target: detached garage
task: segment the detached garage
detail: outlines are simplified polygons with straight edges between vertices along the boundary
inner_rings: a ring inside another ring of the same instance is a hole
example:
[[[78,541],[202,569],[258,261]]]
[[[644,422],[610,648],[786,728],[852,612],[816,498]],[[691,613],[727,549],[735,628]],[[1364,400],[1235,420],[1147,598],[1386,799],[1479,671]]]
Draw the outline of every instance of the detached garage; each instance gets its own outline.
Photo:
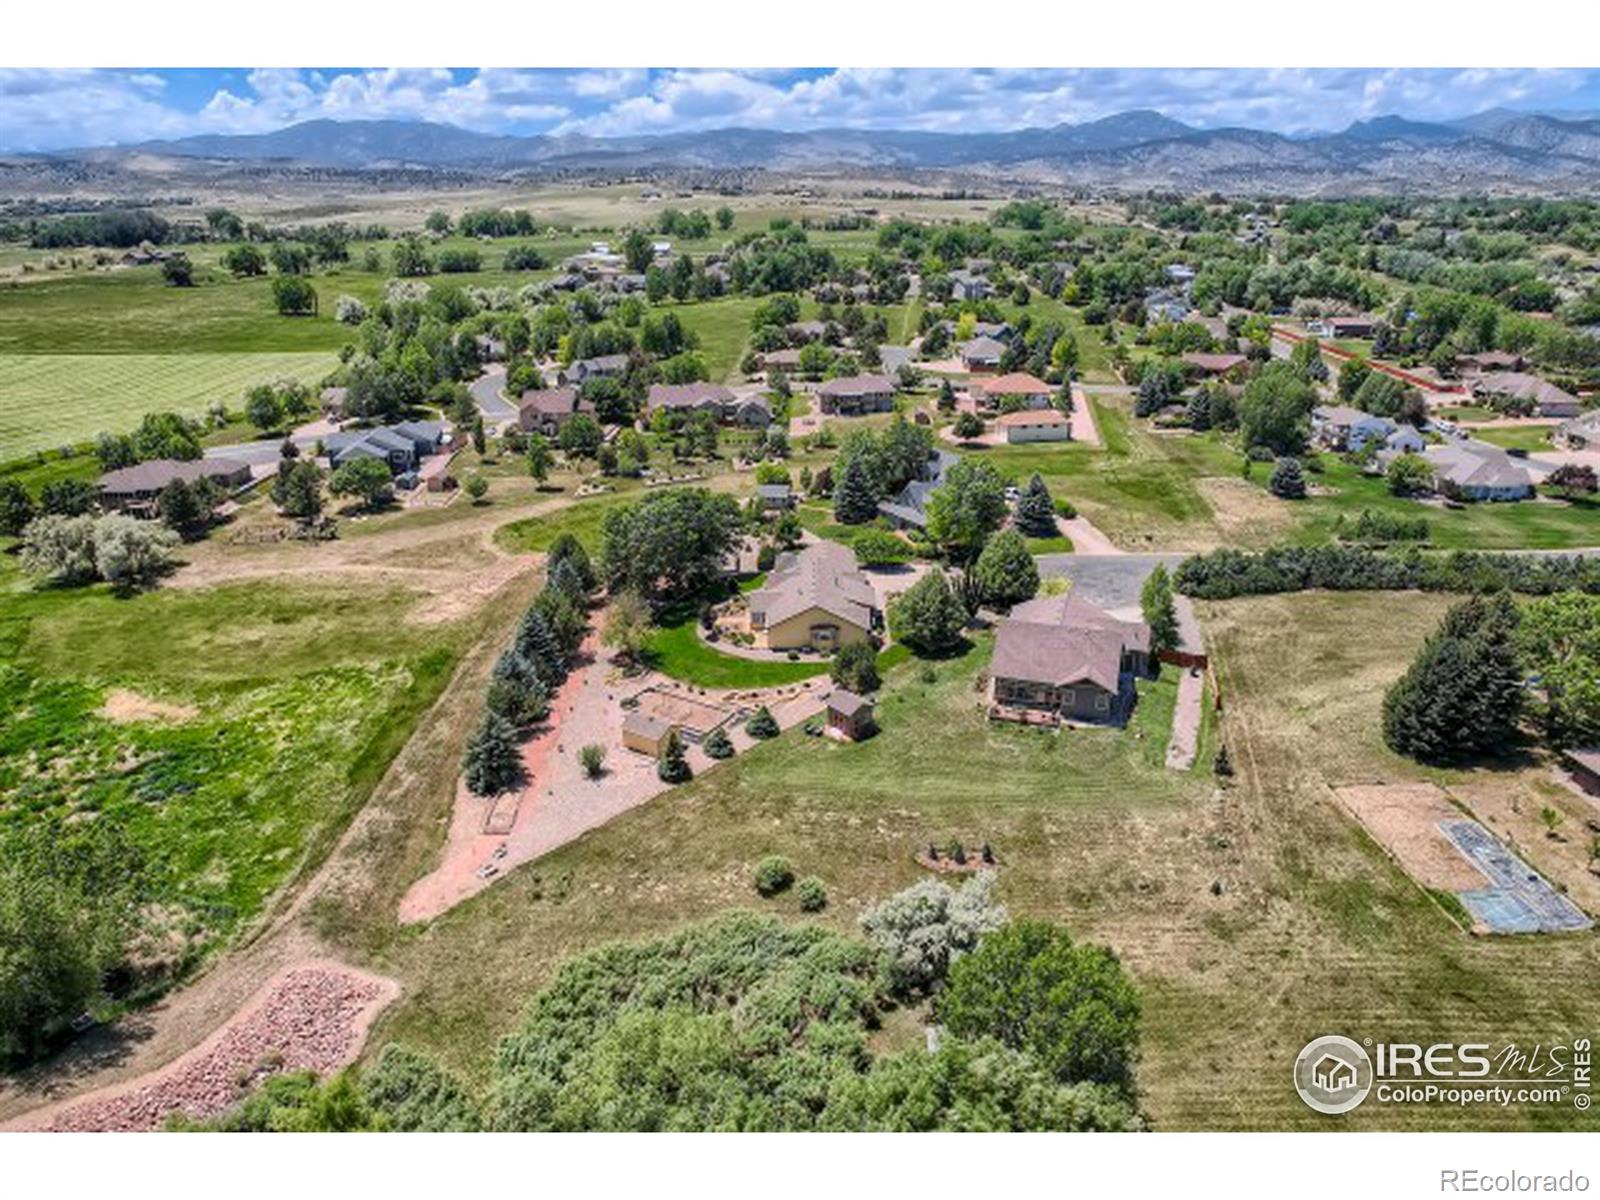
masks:
[[[1071,440],[1071,422],[1066,416],[1053,409],[1013,411],[998,418],[996,424],[1008,444],[1062,441]]]

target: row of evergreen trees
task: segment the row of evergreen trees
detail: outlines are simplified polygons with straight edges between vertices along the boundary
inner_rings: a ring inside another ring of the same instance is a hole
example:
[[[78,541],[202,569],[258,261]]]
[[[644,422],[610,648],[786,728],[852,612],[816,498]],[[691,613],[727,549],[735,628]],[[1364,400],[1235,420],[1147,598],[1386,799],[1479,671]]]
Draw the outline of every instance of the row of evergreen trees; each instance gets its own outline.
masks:
[[[467,744],[462,764],[467,786],[476,796],[493,796],[525,784],[519,746],[524,737],[549,716],[551,696],[566,680],[570,662],[586,634],[589,599],[597,583],[592,563],[582,545],[572,535],[562,535],[552,546],[548,557],[546,585],[521,619],[510,646],[503,652],[492,671],[483,718]]]

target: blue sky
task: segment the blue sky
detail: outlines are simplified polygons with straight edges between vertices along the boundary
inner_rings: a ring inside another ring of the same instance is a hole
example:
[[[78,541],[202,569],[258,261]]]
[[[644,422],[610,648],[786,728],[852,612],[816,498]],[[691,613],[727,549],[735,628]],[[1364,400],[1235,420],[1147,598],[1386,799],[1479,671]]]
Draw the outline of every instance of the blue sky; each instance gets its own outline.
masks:
[[[1600,69],[1264,69],[934,69],[824,68],[804,70],[672,69],[0,69],[0,150],[45,150],[212,133],[263,132],[308,119],[402,118],[435,120],[485,132],[619,135],[740,126],[799,130],[826,127],[988,130],[1082,122],[1133,108],[1154,108],[1199,127],[1246,124],[1286,132],[1339,129],[1355,120],[1396,112],[1415,119],[1446,119],[1498,106],[1532,110],[1600,110]]]

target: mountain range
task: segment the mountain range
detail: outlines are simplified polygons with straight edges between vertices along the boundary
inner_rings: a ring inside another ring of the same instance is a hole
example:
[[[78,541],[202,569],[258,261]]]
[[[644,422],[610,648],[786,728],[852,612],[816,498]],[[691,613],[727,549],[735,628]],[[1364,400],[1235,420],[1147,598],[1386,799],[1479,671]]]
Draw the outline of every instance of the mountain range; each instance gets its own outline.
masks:
[[[1497,109],[1448,122],[1422,122],[1394,114],[1358,122],[1339,132],[1294,136],[1251,128],[1198,129],[1151,110],[1130,111],[1082,124],[974,133],[833,129],[793,132],[743,128],[620,137],[494,135],[423,121],[308,121],[265,134],[213,135],[65,152],[43,158],[115,164],[137,156],[236,164],[315,166],[348,170],[439,169],[500,174],[560,170],[731,170],[979,173],[1024,182],[1126,188],[1170,187],[1199,190],[1333,194],[1400,190],[1600,192],[1600,119],[1591,113],[1553,115]]]

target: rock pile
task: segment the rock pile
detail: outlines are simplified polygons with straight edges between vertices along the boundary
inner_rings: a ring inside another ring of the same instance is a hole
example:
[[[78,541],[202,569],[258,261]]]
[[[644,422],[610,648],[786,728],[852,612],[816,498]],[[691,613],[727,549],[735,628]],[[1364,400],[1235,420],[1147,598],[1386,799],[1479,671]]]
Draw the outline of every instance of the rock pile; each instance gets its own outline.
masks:
[[[311,1070],[321,1073],[336,1070],[356,1057],[365,1012],[384,994],[380,982],[326,967],[304,967],[286,973],[263,1000],[240,1013],[200,1053],[162,1069],[144,1082],[100,1099],[91,1099],[57,1113],[43,1128],[52,1131],[143,1131],[161,1128],[169,1116],[180,1112],[196,1118],[210,1117],[229,1109],[261,1076],[281,1071]]]

